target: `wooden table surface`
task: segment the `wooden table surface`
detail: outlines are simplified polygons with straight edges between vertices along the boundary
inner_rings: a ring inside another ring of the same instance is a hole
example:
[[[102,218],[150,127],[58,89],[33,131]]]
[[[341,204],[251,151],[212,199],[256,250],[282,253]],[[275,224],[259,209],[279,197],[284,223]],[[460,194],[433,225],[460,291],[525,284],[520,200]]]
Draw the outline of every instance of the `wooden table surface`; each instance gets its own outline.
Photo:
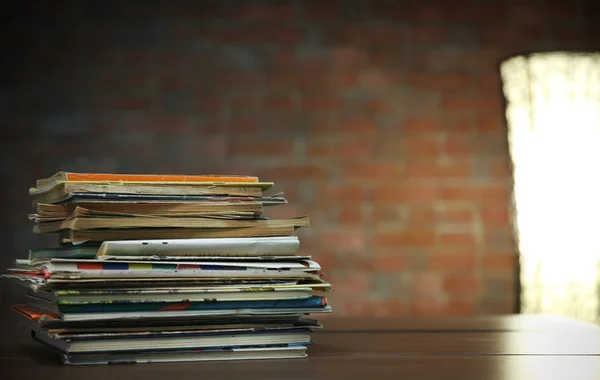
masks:
[[[314,335],[315,345],[308,347],[309,358],[288,360],[152,364],[76,367],[63,366],[56,353],[30,340],[25,330],[17,328],[12,317],[3,317],[0,356],[0,379],[82,379],[86,380],[147,379],[236,379],[354,379],[369,380],[374,376],[378,379],[484,379],[488,380],[583,379],[600,380],[600,330],[597,326],[557,317],[527,316],[516,315],[492,317],[464,318],[342,319],[330,317],[323,319],[325,330]]]

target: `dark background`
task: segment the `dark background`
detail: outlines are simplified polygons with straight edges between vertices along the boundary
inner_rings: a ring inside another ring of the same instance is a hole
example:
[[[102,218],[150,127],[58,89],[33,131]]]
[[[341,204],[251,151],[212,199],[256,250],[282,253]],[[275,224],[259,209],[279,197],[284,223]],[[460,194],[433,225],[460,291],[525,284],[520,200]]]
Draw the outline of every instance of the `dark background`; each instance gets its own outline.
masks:
[[[0,110],[1,140],[1,191],[0,270],[9,267],[16,257],[25,258],[29,248],[41,244],[31,232],[29,186],[59,170],[137,173],[251,174],[276,183],[276,191],[284,191],[291,204],[270,211],[272,218],[309,214],[313,226],[300,232],[303,254],[312,254],[336,288],[329,298],[336,315],[469,315],[518,311],[518,254],[511,220],[512,178],[499,64],[508,57],[531,52],[561,50],[596,50],[600,45],[600,9],[597,1],[320,1],[3,1]],[[11,302],[15,289],[2,281],[3,309]]]

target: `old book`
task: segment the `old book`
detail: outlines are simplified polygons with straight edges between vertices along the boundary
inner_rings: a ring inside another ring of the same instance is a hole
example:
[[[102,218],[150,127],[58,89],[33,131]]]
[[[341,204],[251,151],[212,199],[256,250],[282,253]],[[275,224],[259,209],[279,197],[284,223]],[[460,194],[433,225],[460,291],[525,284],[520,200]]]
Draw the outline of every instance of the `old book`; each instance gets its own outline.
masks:
[[[108,256],[119,256],[137,258],[141,256],[168,257],[177,257],[224,256],[293,256],[297,254],[300,244],[297,236],[287,236],[283,237],[267,237],[196,239],[180,239],[109,241],[103,242],[96,254],[99,259],[103,259]]]
[[[93,216],[132,216],[165,217],[209,217],[227,219],[234,219],[257,218],[262,216],[263,209],[262,204],[255,202],[244,202],[226,203],[206,202],[204,203],[125,203],[124,204],[104,203],[72,204],[61,205],[57,204],[37,204],[37,214],[30,214],[29,219],[40,223],[64,220],[69,218]]]
[[[95,213],[111,212],[126,213],[144,215],[184,215],[197,213],[201,214],[204,213],[209,214],[213,212],[219,213],[249,212],[262,215],[263,207],[260,202],[245,201],[229,202],[213,202],[209,201],[205,202],[171,202],[122,202],[117,203],[111,202],[88,202],[57,204],[50,204],[40,203],[36,205],[36,211],[38,216],[43,217],[62,217],[66,218],[73,214],[77,208],[84,209]]]
[[[156,239],[210,238],[247,237],[292,236],[296,230],[295,226],[288,225],[284,226],[276,226],[269,228],[257,227],[235,228],[154,228],[118,229],[100,229],[75,231],[71,230],[61,231],[62,243],[82,244],[87,243],[98,243],[111,240],[133,240]]]
[[[104,364],[109,365],[127,363],[157,363],[219,361],[244,360],[269,359],[284,359],[303,358],[307,356],[306,351],[306,346],[297,345],[287,346],[276,345],[271,346],[244,348],[223,348],[195,350],[177,350],[171,351],[137,352],[86,353],[72,354],[60,353],[65,365],[97,365]]]
[[[99,182],[95,183],[83,182],[59,182],[49,186],[40,188],[31,188],[29,192],[36,203],[57,203],[62,202],[70,198],[72,193],[93,193],[104,194],[108,193],[156,195],[175,195],[182,196],[191,195],[195,196],[204,195],[217,195],[261,197],[264,191],[272,187],[273,183],[258,182],[252,183],[214,183],[212,182],[191,184],[187,183],[147,183],[115,182]]]
[[[191,183],[220,182],[258,182],[258,178],[254,176],[234,175],[170,175],[148,174],[126,174],[104,173],[77,173],[61,171],[48,178],[40,179],[36,180],[36,187],[46,187],[59,182],[96,182],[100,181],[119,182],[140,182],[138,183],[159,182]]]
[[[110,217],[78,217],[61,221],[49,222],[36,224],[33,229],[33,233],[41,233],[56,232],[62,230],[120,229],[131,228],[184,228],[228,229],[256,227],[267,230],[274,227],[287,227],[300,228],[309,226],[309,220],[307,216],[287,219],[272,219],[229,220],[210,218],[176,218],[154,217]]]
[[[103,203],[107,202],[114,203],[130,203],[143,202],[143,203],[166,202],[258,202],[264,206],[272,206],[288,204],[282,192],[268,196],[259,197],[243,196],[202,195],[195,196],[191,195],[132,194],[112,193],[79,193],[75,192],[70,194],[69,198],[65,202],[74,203]]]

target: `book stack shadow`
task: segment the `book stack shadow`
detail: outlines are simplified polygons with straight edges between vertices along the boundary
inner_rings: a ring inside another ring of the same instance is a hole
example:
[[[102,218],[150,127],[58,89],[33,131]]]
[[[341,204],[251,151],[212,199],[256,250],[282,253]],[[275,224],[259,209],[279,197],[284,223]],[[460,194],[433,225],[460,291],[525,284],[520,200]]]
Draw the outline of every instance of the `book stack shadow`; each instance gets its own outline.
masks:
[[[76,365],[256,359],[306,358],[315,333],[323,329],[315,315],[332,312],[324,296],[332,287],[322,276],[320,265],[309,256],[300,256],[297,230],[308,226],[308,218],[268,219],[266,209],[287,204],[283,193],[265,195],[275,185],[250,176],[220,176],[138,175],[60,172],[49,178],[41,179],[30,189],[34,210],[30,216],[35,234],[53,234],[58,238],[55,246],[32,249],[27,259],[20,259],[2,276],[26,287],[26,299],[11,307],[23,317],[32,338],[58,352],[65,364]]]

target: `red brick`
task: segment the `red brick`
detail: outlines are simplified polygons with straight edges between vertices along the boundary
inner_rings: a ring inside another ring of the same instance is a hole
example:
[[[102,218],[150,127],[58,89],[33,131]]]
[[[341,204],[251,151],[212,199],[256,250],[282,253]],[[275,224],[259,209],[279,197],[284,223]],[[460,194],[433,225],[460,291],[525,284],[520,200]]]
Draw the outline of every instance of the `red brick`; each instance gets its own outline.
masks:
[[[434,316],[442,314],[442,308],[443,304],[438,300],[417,298],[418,299],[413,299],[410,303],[410,316]]]
[[[409,75],[408,80],[411,85],[412,86],[419,89],[436,90],[444,91],[445,90],[457,90],[467,88],[471,81],[470,77],[464,74],[454,74],[450,73],[438,74],[425,74],[420,72],[416,72]]]
[[[406,260],[402,255],[398,254],[399,255],[379,256],[373,257],[370,264],[372,270],[376,273],[401,273],[405,269],[406,265]]]
[[[351,295],[341,296],[335,292],[328,296],[327,299],[332,308],[336,310],[336,315],[341,316],[348,316],[359,317],[368,315],[367,307],[369,307],[363,299],[356,299],[356,296],[352,297]]]
[[[263,98],[261,103],[261,107],[266,110],[288,110],[292,109],[294,105],[292,99],[291,95],[289,94],[278,94],[280,95],[272,94],[267,96]]]
[[[516,270],[518,260],[518,256],[515,254],[506,255],[508,254],[492,254],[488,255],[484,255],[482,265],[485,270],[496,270],[501,269]]]
[[[259,121],[255,116],[245,115],[234,115],[231,120],[230,127],[226,130],[230,131],[234,131],[239,134],[250,133],[254,133],[258,132],[260,126]]]
[[[195,20],[204,20],[224,18],[232,16],[226,4],[222,2],[199,2],[195,3],[193,7],[181,7],[181,13],[176,16],[181,17],[185,15]],[[137,14],[138,7],[134,7],[136,14]]]
[[[469,210],[445,210],[443,211],[436,211],[436,217],[438,221],[445,222],[452,222],[465,223],[469,223],[473,221],[473,212]]]
[[[266,32],[265,28],[259,25],[250,25],[246,26],[240,26],[236,28],[228,29],[226,31],[222,32],[221,36],[226,40],[223,41],[216,41],[216,42],[236,44],[255,45],[262,44],[264,41]]]
[[[372,301],[367,301],[364,310],[365,316],[380,317],[387,317],[407,315],[408,311],[407,305],[406,301],[393,299],[386,299],[388,300]]]
[[[325,276],[329,277],[328,273],[336,267],[337,261],[340,261],[336,257],[333,252],[326,250],[315,250],[317,249],[309,250],[302,250],[302,243],[301,250],[298,255],[309,255],[313,257],[311,258],[319,263]]]
[[[198,96],[194,102],[195,107],[200,111],[206,112],[211,111],[219,111],[223,105],[221,99],[214,96],[207,97],[205,96]]]
[[[404,185],[387,185],[382,187],[376,186],[373,190],[373,198],[376,202],[389,203],[414,202],[429,202],[437,200],[439,195],[438,188],[434,186]]]
[[[371,214],[371,223],[375,224],[375,225],[387,223],[398,223],[402,222],[400,215],[398,211],[395,207],[383,206],[376,204],[373,207]]]
[[[334,202],[342,204],[350,204],[364,202],[366,199],[366,190],[363,188],[355,186],[345,186],[329,185],[320,192],[324,200],[328,202]]]
[[[388,88],[394,85],[397,81],[393,74],[388,71],[379,69],[369,68],[358,73],[357,81],[359,85],[367,88],[384,89]]]
[[[363,223],[364,219],[363,217],[363,213],[360,207],[348,205],[342,208],[339,213],[339,223],[342,225],[355,225]]]
[[[376,115],[380,115],[391,110],[395,107],[386,99],[372,99],[365,102],[364,105],[365,110],[370,114]]]
[[[505,254],[517,251],[515,235],[513,227],[509,225],[504,226],[492,227],[486,227],[484,233],[484,249],[487,254]]]
[[[340,274],[332,274],[329,276],[332,284],[335,284],[335,292],[336,296],[352,296],[356,297],[368,293],[370,288],[370,274],[363,271],[356,271]]]
[[[246,138],[244,139],[234,139],[231,143],[231,154],[234,156],[259,156],[264,157],[275,156],[279,157],[280,156],[284,157],[293,155],[294,149],[293,142],[285,140],[283,141],[279,140],[273,141],[250,141]]]
[[[506,119],[500,116],[492,116],[486,115],[484,116],[478,116],[476,119],[476,128],[479,133],[501,133],[507,136],[508,131]]]
[[[330,25],[327,27],[323,28],[323,40],[327,45],[348,46],[356,46],[360,47],[365,45],[365,34],[368,29],[364,26],[347,25]]]
[[[446,7],[444,7],[443,12],[445,19],[450,20],[453,22],[480,22],[487,26],[489,24],[499,22],[503,23],[506,18],[505,4],[483,3],[470,4],[466,6],[462,6],[451,3],[445,3]]]
[[[343,171],[347,177],[359,180],[370,180],[393,181],[397,180],[399,172],[398,164],[390,163],[348,163]]]
[[[471,111],[475,110],[482,111],[500,111],[503,103],[499,95],[491,95],[494,93],[488,93],[484,96],[473,96],[461,94],[449,94],[443,96],[441,106],[443,110],[447,112],[462,111]]]
[[[471,167],[468,160],[454,160],[442,163],[428,160],[418,161],[408,161],[405,165],[403,172],[403,176],[406,178],[417,179],[442,179],[457,178],[468,179],[471,175]]]
[[[117,133],[118,129],[117,120],[105,120],[93,119],[91,122],[91,129],[94,134],[103,135],[112,134]],[[5,128],[5,131],[3,131],[3,137],[6,139],[9,135],[17,137],[18,134],[22,133],[26,136],[21,137],[28,137],[30,133],[27,126],[24,125],[17,128]],[[7,140],[4,141],[8,142]]]
[[[393,50],[391,50],[386,46],[374,46],[369,49],[369,62],[372,66],[379,67],[390,67],[395,61],[395,55]]]
[[[403,186],[395,185],[388,186],[376,187],[372,190],[373,196],[374,201],[378,203],[398,203],[407,201],[406,195],[406,191]]]
[[[448,32],[444,30],[442,26],[412,26],[409,30],[409,40],[411,44],[439,44],[443,43],[446,37]]]
[[[228,102],[229,107],[234,110],[238,111],[245,111],[258,109],[259,101],[259,97],[249,91],[248,93],[230,95]]]
[[[274,3],[264,4],[245,4],[237,4],[233,7],[235,18],[241,21],[250,22],[271,22],[286,23],[294,21],[296,13],[296,9],[293,4],[278,4]]]
[[[598,35],[598,32],[590,31],[581,27],[577,25],[556,25],[556,27],[551,29],[551,38],[557,43],[563,45],[572,44],[576,44],[586,39],[586,35]]]
[[[547,17],[546,12],[540,12],[539,8],[533,5],[529,4],[509,4],[507,8],[508,17],[514,22],[518,24],[533,25],[537,25],[542,23]]]
[[[263,80],[262,75],[258,72],[238,72],[229,71],[219,74],[218,85],[225,88],[231,88],[242,89],[247,92],[249,88],[256,88],[261,85]]]
[[[444,304],[441,308],[442,310],[442,314],[448,316],[471,316],[476,314],[476,309],[474,301],[450,300]]]
[[[484,75],[480,75],[475,78],[475,85],[479,93],[484,94],[492,92],[498,93],[502,93],[503,89],[502,88],[502,83],[501,76],[496,73]]]
[[[432,299],[438,296],[441,292],[442,287],[441,284],[442,284],[440,276],[436,273],[423,273],[421,274],[414,274],[412,282],[412,287],[414,295],[420,298],[427,298]]]
[[[296,217],[302,214],[296,206],[288,204],[282,207],[270,207],[265,210],[265,214],[271,219],[284,219]]]
[[[483,222],[485,226],[495,226],[503,227],[512,223],[508,207],[506,204],[502,205],[497,205],[483,204],[481,211],[481,217]]]
[[[433,246],[435,243],[435,236],[432,231],[400,231],[402,232],[390,233],[375,233],[373,239],[373,243],[375,247],[401,247],[405,246],[418,247],[422,247]]]
[[[446,245],[461,245],[472,246],[475,244],[475,240],[473,234],[469,233],[443,233],[438,235],[438,239],[437,240],[439,244]]]
[[[439,4],[431,3],[425,3],[418,2],[409,5],[404,14],[411,20],[417,22],[437,22],[443,19],[443,12],[442,8]]]
[[[472,275],[449,275],[444,278],[443,287],[444,291],[450,294],[467,295],[477,295],[481,293],[482,289],[482,284],[480,280],[476,277]]]
[[[406,120],[402,126],[402,131],[406,133],[422,133],[444,131],[444,128],[438,120],[428,117],[411,117]]]
[[[321,180],[325,178],[326,174],[321,165],[280,165],[274,168],[264,169],[261,176],[267,181],[296,180]]]
[[[401,146],[403,150],[407,157],[417,157],[422,156],[431,158],[436,156],[439,152],[440,145],[437,136],[433,134],[429,135],[417,135],[413,136],[409,135],[401,141]]]
[[[337,1],[330,1],[326,2],[318,1],[309,1],[311,0],[301,2],[303,9],[303,14],[305,19],[312,22],[319,21],[334,21],[339,19],[341,10],[340,8],[341,4]]]
[[[496,201],[507,202],[510,200],[511,192],[506,186],[497,186],[489,185],[487,186],[474,186],[470,187],[448,186],[440,187],[439,192],[440,198],[444,200],[463,200],[468,201],[491,202]]]
[[[411,226],[424,226],[422,225],[431,226],[434,224],[436,219],[434,210],[428,207],[416,207],[412,206],[410,210],[410,215],[409,220]]]
[[[348,88],[355,88],[358,84],[358,72],[354,70],[336,70],[335,72],[331,73],[330,80],[331,85],[341,89]]]
[[[337,158],[346,157],[352,157],[369,156],[373,150],[373,144],[364,138],[363,140],[349,141],[309,141],[307,149],[307,155],[310,157],[339,157]]]
[[[361,118],[353,118],[351,119],[341,120],[339,123],[339,129],[338,127],[339,132],[369,133],[377,131],[378,127],[373,120]]]
[[[285,46],[294,45],[300,43],[304,38],[305,32],[302,28],[287,26],[279,26],[274,28],[272,27],[268,29],[265,33],[265,41],[269,43],[280,44]]]
[[[500,179],[505,178],[511,178],[513,174],[513,169],[508,157],[505,159],[496,161],[491,164],[491,168],[490,173],[492,178],[496,178]]]
[[[331,96],[308,96],[303,98],[302,103],[302,107],[307,110],[313,111],[326,110],[337,110],[341,108],[342,102],[339,98]]]
[[[106,109],[117,111],[149,110],[154,107],[154,102],[151,98],[141,97],[116,97],[104,100],[98,105]]]
[[[344,68],[355,68],[364,67],[368,62],[368,56],[364,49],[359,46],[340,46],[338,47],[331,47],[329,50],[330,62],[335,72],[336,72]]]
[[[407,43],[408,39],[404,26],[398,25],[379,25],[366,29],[363,33],[362,38],[366,45],[390,45],[393,47],[399,47]]]
[[[200,137],[196,137],[186,140],[190,148],[189,153],[195,157],[207,157],[215,159],[228,157],[229,153],[228,147],[229,147],[228,137],[224,135],[207,135]]]
[[[512,45],[514,46],[515,41],[522,43],[539,42],[540,40],[544,40],[544,29],[540,26],[522,26],[518,27],[514,26],[494,26],[492,25],[482,30],[480,37],[481,44],[488,45],[505,46]]]
[[[459,113],[459,114],[450,115],[444,120],[444,124],[448,131],[453,131],[450,133],[463,134],[469,134],[475,131],[475,124],[470,115],[463,114]]]
[[[472,249],[468,248],[461,251],[452,251],[437,253],[439,252],[433,251],[428,258],[428,266],[429,270],[438,271],[464,271],[466,272],[471,271],[475,268],[476,260],[475,252]]]
[[[404,20],[407,16],[408,8],[405,3],[394,1],[383,1],[378,1],[369,2],[371,16],[376,19],[381,19]]]
[[[321,246],[325,248],[331,248],[341,252],[345,252],[345,254],[356,253],[361,254],[365,252],[366,247],[366,243],[364,235],[355,233],[350,234],[344,233],[334,233],[322,232],[319,237]]]
[[[477,149],[475,145],[474,140],[470,136],[462,134],[447,134],[445,140],[442,145],[442,151],[446,154],[451,156],[470,155],[474,155]]]

